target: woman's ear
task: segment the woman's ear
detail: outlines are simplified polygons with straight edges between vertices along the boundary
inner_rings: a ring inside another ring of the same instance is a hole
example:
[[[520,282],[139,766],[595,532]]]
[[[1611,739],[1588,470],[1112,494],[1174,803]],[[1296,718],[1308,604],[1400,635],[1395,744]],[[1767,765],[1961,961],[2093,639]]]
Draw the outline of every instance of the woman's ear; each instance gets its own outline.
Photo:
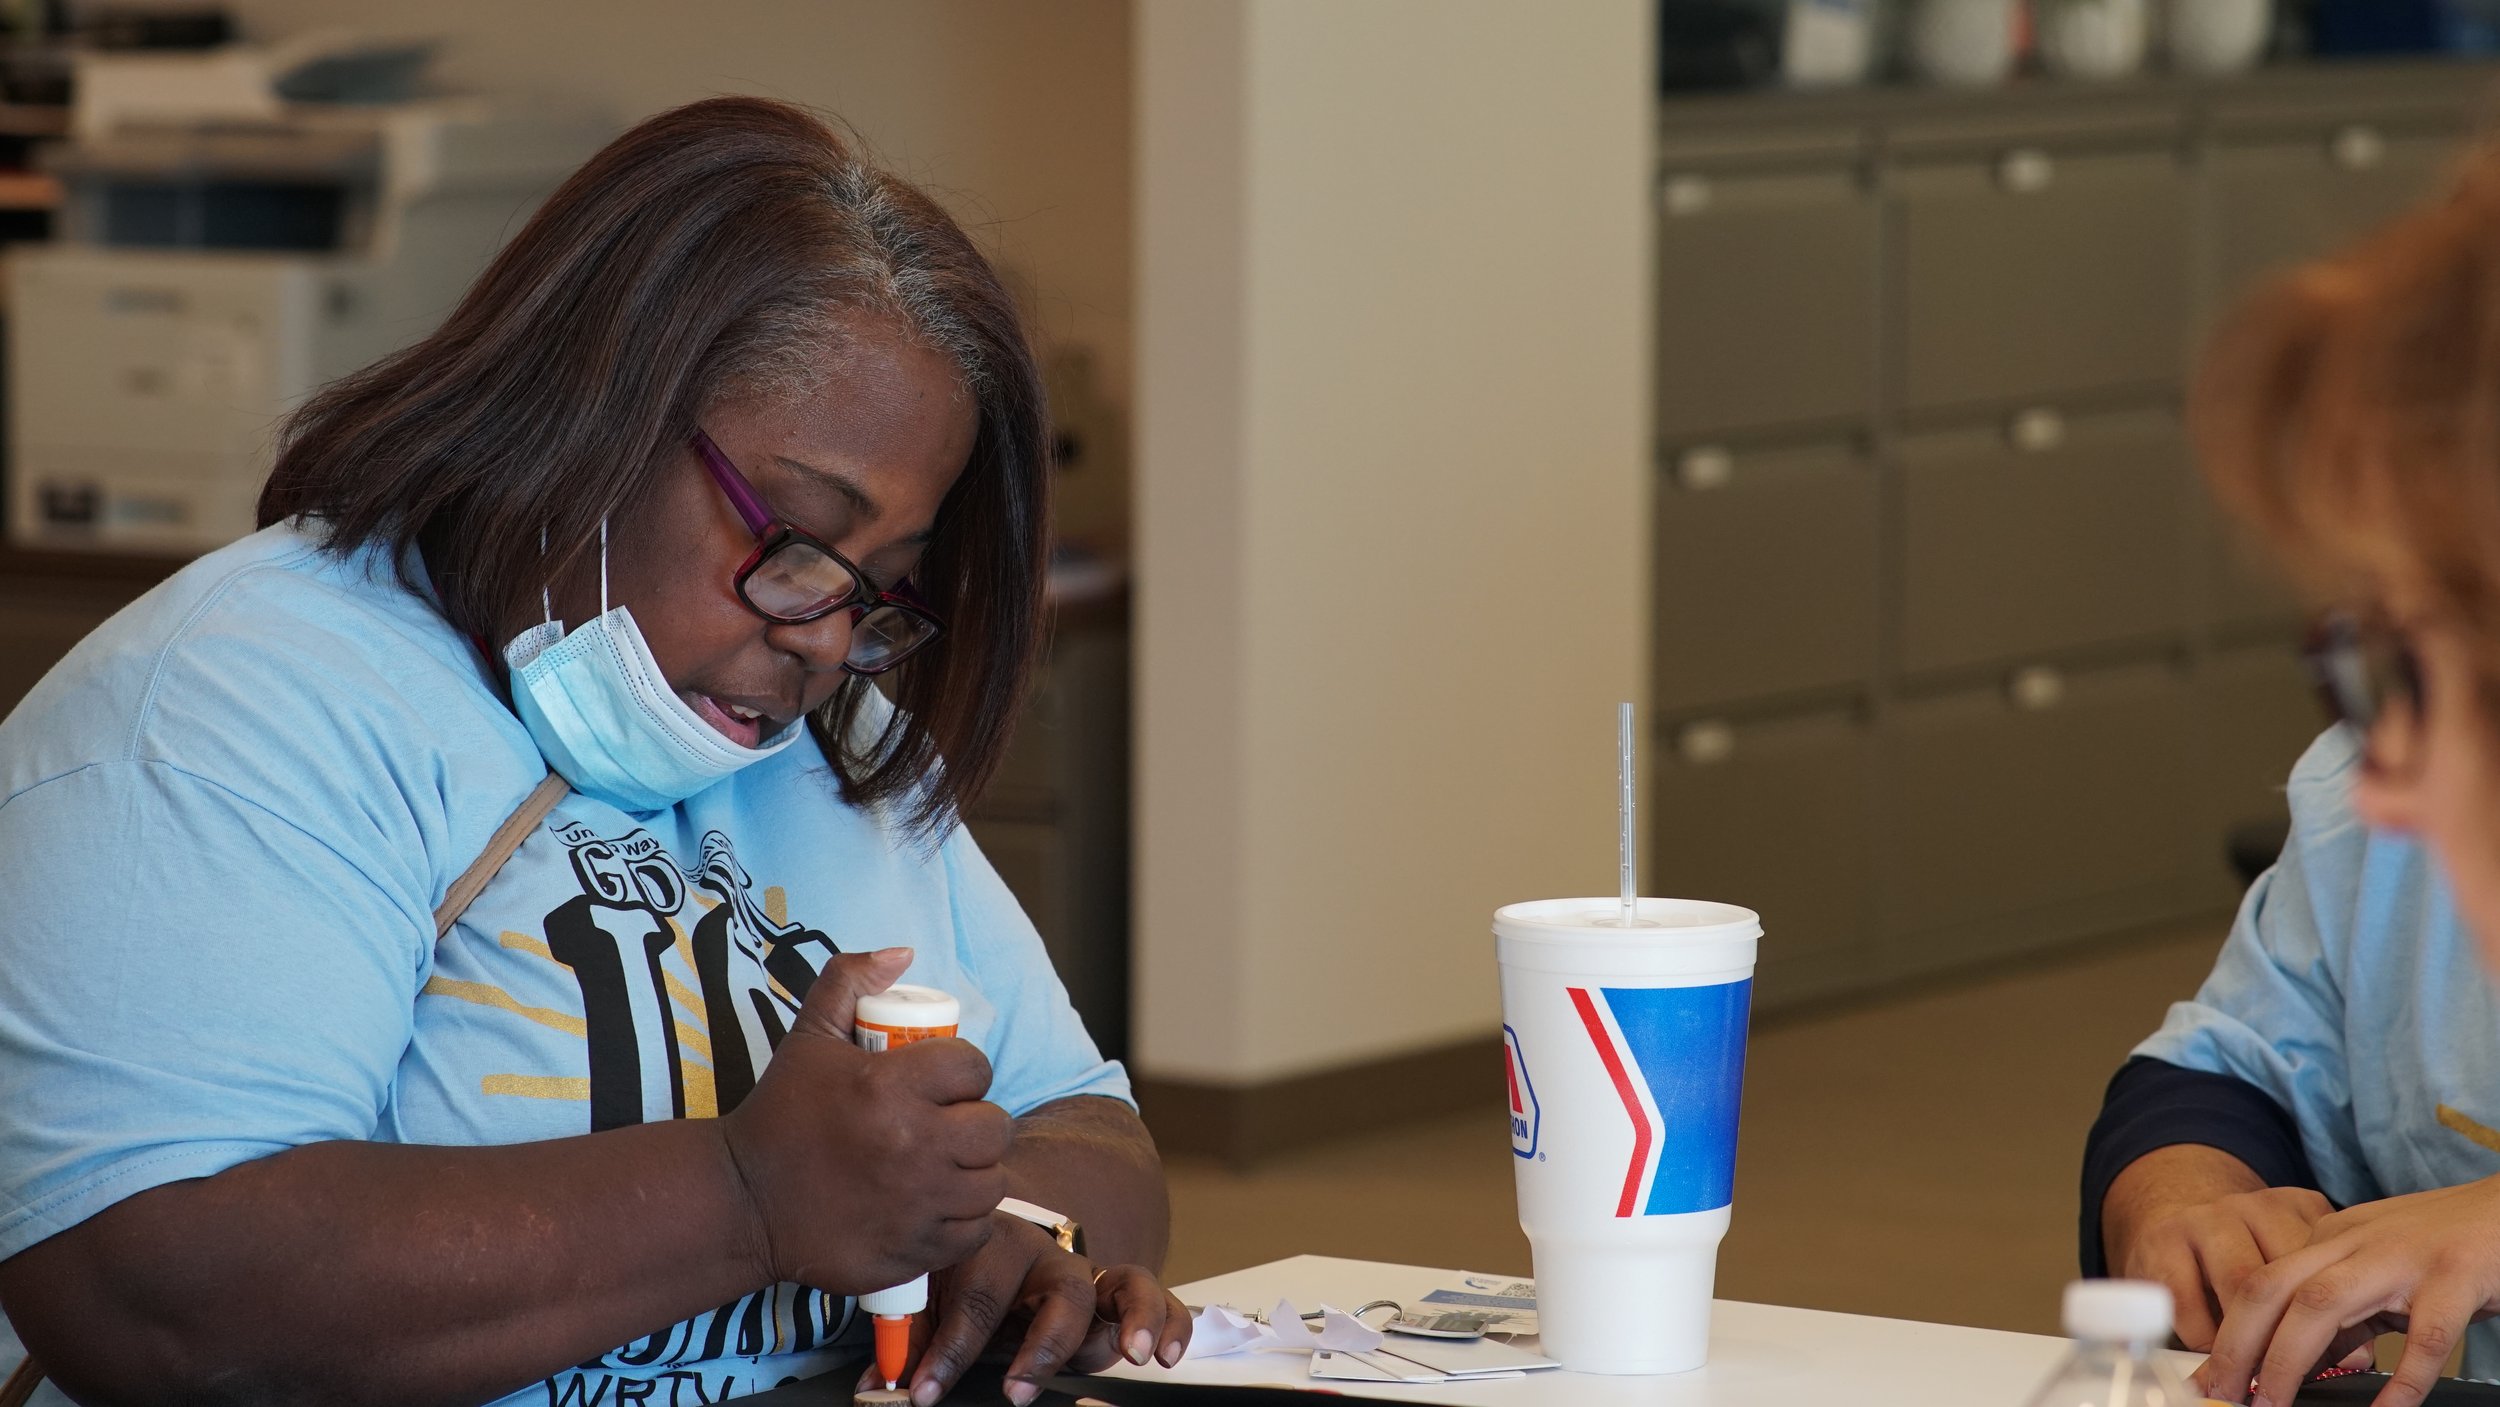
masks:
[[[2397,834],[2412,834],[2418,827],[2418,787],[2414,779],[2381,772],[2365,766],[2358,773],[2352,793],[2354,811],[2374,829]]]

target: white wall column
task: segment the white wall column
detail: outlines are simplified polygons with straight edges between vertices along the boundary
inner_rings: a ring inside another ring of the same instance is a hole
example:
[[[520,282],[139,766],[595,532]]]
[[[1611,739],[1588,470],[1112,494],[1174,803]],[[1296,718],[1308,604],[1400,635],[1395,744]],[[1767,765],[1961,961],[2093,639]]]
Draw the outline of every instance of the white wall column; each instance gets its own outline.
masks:
[[[1157,1086],[1237,1090],[1498,1035],[1489,912],[1508,900],[1612,890],[1612,706],[1646,692],[1648,660],[1651,16],[1644,0],[1525,6],[1505,0],[1140,0],[1136,32],[1138,735],[1135,1065]]]

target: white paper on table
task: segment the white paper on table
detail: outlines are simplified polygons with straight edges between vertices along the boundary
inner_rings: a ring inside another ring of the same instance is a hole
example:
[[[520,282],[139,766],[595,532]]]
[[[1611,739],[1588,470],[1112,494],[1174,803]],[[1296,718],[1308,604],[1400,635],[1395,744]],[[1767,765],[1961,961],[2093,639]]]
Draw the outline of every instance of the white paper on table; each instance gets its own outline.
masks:
[[[1449,1381],[1448,1375],[1426,1366],[1409,1361],[1384,1351],[1333,1355],[1339,1358],[1356,1359],[1386,1380],[1409,1383],[1437,1383]],[[1314,1354],[1312,1376],[1320,1377],[1320,1355]]]
[[[1355,1354],[1323,1350],[1313,1354],[1309,1371],[1312,1378],[1325,1381],[1397,1382],[1401,1379],[1372,1365],[1364,1357]]]
[[[1397,1340],[1395,1346],[1367,1352],[1316,1351],[1308,1372],[1316,1380],[1428,1384],[1483,1381],[1524,1377],[1528,1371],[1558,1367],[1554,1362],[1494,1341],[1440,1341],[1433,1346],[1444,1351],[1432,1362],[1403,1352],[1413,1341]]]
[[[1229,1306],[1212,1304],[1198,1311],[1193,1321],[1193,1330],[1184,1358],[1202,1358],[1220,1356],[1244,1350],[1267,1337],[1266,1327]]]
[[[1391,1355],[1454,1379],[1484,1376],[1505,1376],[1560,1367],[1558,1361],[1496,1339],[1459,1340],[1403,1337],[1385,1344],[1378,1354]]]
[[[1344,1311],[1323,1304],[1318,1326],[1305,1322],[1290,1300],[1279,1300],[1263,1324],[1229,1306],[1211,1305],[1200,1311],[1193,1321],[1193,1334],[1184,1358],[1207,1358],[1243,1352],[1277,1351],[1307,1355],[1318,1351],[1365,1352],[1379,1348],[1383,1337]]]

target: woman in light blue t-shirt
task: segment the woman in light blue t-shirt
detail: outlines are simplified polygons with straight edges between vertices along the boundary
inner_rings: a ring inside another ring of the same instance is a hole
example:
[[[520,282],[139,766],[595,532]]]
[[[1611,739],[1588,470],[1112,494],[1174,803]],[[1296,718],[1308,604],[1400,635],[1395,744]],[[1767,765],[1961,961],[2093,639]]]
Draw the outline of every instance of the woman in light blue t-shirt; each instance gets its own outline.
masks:
[[[709,1402],[823,1371],[861,1349],[852,1296],[937,1271],[911,1390],[933,1402],[997,1339],[1017,1402],[1060,1366],[1178,1360],[1188,1317],[1155,1279],[1169,1220],[1159,1165],[1120,1070],[1086,1036],[1024,915],[956,821],[995,769],[1037,640],[1047,498],[1042,397],[1012,299],[958,227],[922,194],[860,160],[820,120],[773,102],[722,98],[658,115],[611,144],[548,200],[436,333],[321,392],[290,421],[253,537],[192,564],[79,645],[0,727],[0,1149],[0,1309],[54,1386],[95,1400]],[[847,1040],[854,1000],[903,979],[957,995],[963,1036],[868,1056]]]

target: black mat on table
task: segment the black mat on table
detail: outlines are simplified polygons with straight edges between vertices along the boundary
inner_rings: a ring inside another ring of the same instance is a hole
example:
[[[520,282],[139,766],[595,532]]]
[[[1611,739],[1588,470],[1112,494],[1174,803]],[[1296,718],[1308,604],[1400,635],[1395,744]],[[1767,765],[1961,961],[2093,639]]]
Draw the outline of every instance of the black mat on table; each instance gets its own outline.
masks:
[[[2306,1385],[2294,1400],[2293,1407],[2367,1407],[2389,1380],[2388,1375],[2372,1372],[2338,1376]],[[2429,1394],[2425,1407],[2500,1407],[2500,1384],[2443,1378]]]
[[[1197,1385],[1161,1380],[1137,1380],[1069,1375],[1050,1379],[1035,1407],[1071,1407],[1084,1397],[1124,1407],[1310,1407],[1315,1393],[1281,1388]],[[801,1382],[725,1401],[755,1407],[848,1407],[862,1365],[852,1364]],[[946,1407],[1006,1407],[1001,1367],[978,1364],[945,1400]],[[1390,1401],[1351,1393],[1332,1393],[1336,1401]],[[1430,1399],[1403,1395],[1395,1401],[1428,1405]]]

